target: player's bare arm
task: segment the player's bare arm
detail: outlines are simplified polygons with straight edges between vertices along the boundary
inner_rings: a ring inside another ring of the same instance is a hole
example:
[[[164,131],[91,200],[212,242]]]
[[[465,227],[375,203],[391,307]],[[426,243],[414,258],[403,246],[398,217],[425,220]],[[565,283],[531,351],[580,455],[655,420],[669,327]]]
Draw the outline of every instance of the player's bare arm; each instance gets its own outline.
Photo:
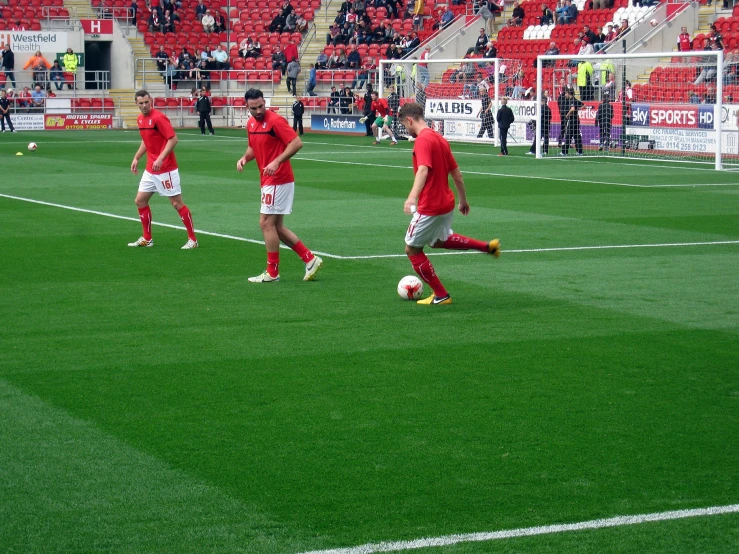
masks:
[[[134,156],[133,160],[131,164],[131,171],[135,174],[137,173],[138,163],[139,159],[143,156],[146,151],[146,147],[142,139],[142,141],[137,151]]]
[[[152,166],[153,171],[159,171],[161,168],[164,160],[171,154],[175,147],[178,141],[177,135],[175,135],[167,141],[167,142],[159,157],[155,161]]]
[[[411,215],[411,206],[416,206],[420,195],[425,186],[429,170],[428,166],[422,165],[418,167],[415,177],[413,185],[408,197],[404,204],[404,213]]]
[[[275,174],[281,164],[289,159],[302,148],[302,142],[299,137],[297,137],[288,143],[284,151],[276,158],[264,168],[263,172],[267,175],[271,175]]]
[[[246,151],[244,155],[237,162],[236,168],[238,172],[243,172],[243,169],[246,164],[255,159],[255,154],[253,148],[249,146]]]
[[[458,203],[459,212],[468,216],[470,208],[466,198],[466,190],[462,174],[459,168],[457,167],[450,172],[454,185],[457,191]]]

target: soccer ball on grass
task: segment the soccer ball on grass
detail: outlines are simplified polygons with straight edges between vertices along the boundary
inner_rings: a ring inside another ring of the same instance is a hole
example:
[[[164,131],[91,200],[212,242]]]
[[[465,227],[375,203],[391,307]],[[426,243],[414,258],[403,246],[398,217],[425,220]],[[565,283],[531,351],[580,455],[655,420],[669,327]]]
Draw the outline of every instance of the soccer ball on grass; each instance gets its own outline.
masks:
[[[410,275],[402,278],[398,284],[397,290],[400,297],[405,300],[416,300],[420,298],[423,292],[423,283],[416,275]]]
[[[32,142],[28,144],[28,150],[31,151],[35,151],[37,148],[37,144],[34,142]]]

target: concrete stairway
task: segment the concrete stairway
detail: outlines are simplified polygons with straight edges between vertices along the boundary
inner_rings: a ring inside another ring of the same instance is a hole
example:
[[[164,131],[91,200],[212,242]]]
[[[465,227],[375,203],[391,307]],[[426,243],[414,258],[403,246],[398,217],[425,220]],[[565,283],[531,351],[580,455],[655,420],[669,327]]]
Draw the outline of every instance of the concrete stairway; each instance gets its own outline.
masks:
[[[109,92],[110,97],[114,99],[116,103],[116,105],[120,107],[120,115],[122,119],[124,128],[131,129],[137,129],[137,118],[140,113],[139,109],[135,102],[135,91],[131,89],[111,89]]]

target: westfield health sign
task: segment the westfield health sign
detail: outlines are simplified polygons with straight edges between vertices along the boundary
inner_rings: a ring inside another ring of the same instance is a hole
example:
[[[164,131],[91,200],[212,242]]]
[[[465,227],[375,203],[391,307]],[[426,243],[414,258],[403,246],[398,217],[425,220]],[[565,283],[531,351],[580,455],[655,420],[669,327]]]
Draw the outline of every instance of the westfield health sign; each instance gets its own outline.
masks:
[[[46,52],[61,52],[67,50],[67,33],[60,32],[38,31],[0,31],[0,48],[4,48],[5,44],[9,44],[13,52],[22,53],[33,53],[37,51]]]

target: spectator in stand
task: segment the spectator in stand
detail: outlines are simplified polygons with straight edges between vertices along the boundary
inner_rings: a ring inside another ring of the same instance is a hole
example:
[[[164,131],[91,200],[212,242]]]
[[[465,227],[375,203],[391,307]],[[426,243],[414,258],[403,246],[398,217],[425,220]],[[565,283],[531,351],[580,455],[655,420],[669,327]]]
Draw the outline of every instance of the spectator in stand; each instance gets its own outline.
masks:
[[[165,84],[169,87],[170,90],[177,90],[177,82],[179,79],[176,62],[174,58],[169,58],[167,65],[164,75]]]
[[[401,59],[402,56],[399,50],[395,44],[390,44],[385,52],[385,59]]]
[[[508,21],[508,26],[520,26],[525,16],[524,10],[517,1],[514,1],[513,6],[512,14]]]
[[[77,55],[73,52],[72,48],[67,48],[66,52],[62,59],[62,65],[64,66],[65,78],[70,77],[71,82],[68,82],[68,89],[71,90],[76,88],[76,75],[78,60]]]
[[[33,79],[34,83],[41,83],[45,84],[47,80],[47,72],[52,65],[42,56],[41,52],[37,50],[34,56],[28,59],[23,68],[25,70],[31,68],[33,72]]]
[[[489,5],[487,1],[483,1],[480,5],[479,9],[478,14],[483,20],[488,34],[491,35],[495,32],[495,14],[490,10]]]
[[[31,98],[30,107],[34,109],[43,110],[46,98],[46,94],[44,90],[40,84],[36,84],[33,91],[31,93]]]
[[[288,64],[293,61],[298,60],[299,56],[298,49],[293,40],[290,40],[288,44],[284,49],[285,59]]]
[[[211,87],[210,80],[210,67],[208,63],[205,59],[201,59],[197,66],[197,86],[205,90],[209,91]]]
[[[182,62],[184,61],[191,62],[192,58],[192,57],[187,48],[188,47],[183,47],[179,55],[176,60],[176,65],[178,65]]]
[[[219,43],[214,50],[211,51],[211,56],[214,60],[216,70],[230,70],[229,56],[228,52],[225,51],[220,43]]]
[[[466,56],[470,56],[473,52],[477,54],[484,52],[487,46],[490,41],[485,31],[485,28],[480,28],[479,33],[474,46],[469,48],[466,53]]]
[[[701,104],[715,104],[717,98],[715,85],[709,83],[706,87],[706,91],[703,96]]]
[[[162,33],[176,33],[175,22],[175,18],[168,9],[166,10],[162,19]]]
[[[593,0],[592,10],[593,9],[608,9],[612,8],[613,4],[613,0]]]
[[[569,0],[565,0],[565,4],[562,8],[561,14],[558,19],[558,24],[567,24],[574,23],[578,15],[578,11],[576,6]]]
[[[269,32],[273,32],[281,33],[285,25],[286,20],[286,16],[283,15],[281,11],[275,15],[268,28]]]
[[[622,38],[625,35],[631,30],[627,19],[622,19],[621,23],[618,27],[618,33],[616,37],[616,39]]]
[[[162,45],[160,45],[159,50],[154,57],[156,59],[157,67],[160,72],[163,76],[167,66],[167,61],[169,57],[165,51],[165,47]]]
[[[324,52],[320,52],[317,57],[315,65],[316,69],[327,69],[328,67],[329,56]]]
[[[497,58],[497,50],[493,41],[489,42],[484,53],[483,54],[483,58],[492,59]]]
[[[442,16],[440,20],[441,28],[444,28],[450,24],[454,19],[454,14],[451,10],[451,8],[447,5]]]
[[[594,48],[592,44],[588,42],[586,38],[582,39],[575,39],[576,46],[580,45],[579,46],[577,51],[578,55],[583,56],[593,55],[595,53]]]
[[[703,57],[703,65],[700,67],[701,71],[694,83],[696,85],[715,80],[717,73],[717,62],[715,57]],[[706,39],[704,51],[710,51],[717,50],[711,38],[710,37]]]
[[[150,14],[148,22],[149,30],[151,33],[158,32],[162,32],[161,25],[161,18],[157,10],[152,10]]]
[[[350,46],[349,53],[347,57],[347,69],[360,69],[362,61],[361,62],[361,57],[359,53],[356,48],[351,48]]]
[[[130,5],[128,14],[129,18],[129,22],[135,27],[137,23],[138,5],[137,0],[132,0]]]
[[[249,57],[248,54],[249,47],[253,45],[253,41],[250,36],[242,40],[238,46],[239,56],[245,58]]]
[[[329,96],[329,101],[327,105],[327,113],[338,113],[340,94],[336,89],[336,86],[331,86],[331,92]]]
[[[285,19],[285,25],[282,32],[291,32],[289,33],[295,32],[297,24],[297,15],[293,10]]]
[[[339,36],[340,32],[338,25],[330,24],[328,32],[326,36],[326,46],[331,45],[336,46],[337,38]]]
[[[713,42],[715,50],[724,50],[723,37],[719,32],[715,24],[710,24],[710,31],[709,35]]]
[[[559,55],[560,51],[555,41],[551,41],[548,49],[544,53],[544,55]],[[556,63],[554,60],[547,60],[542,62],[542,67],[554,67]]]
[[[215,32],[219,33],[228,31],[228,21],[222,12],[218,12],[215,17],[216,23],[215,28]]]
[[[59,61],[55,59],[50,70],[50,81],[54,83],[56,90],[60,90],[63,88],[64,78],[63,68],[59,65]]]
[[[17,19],[11,30],[14,31],[25,31],[27,30],[25,25],[20,22],[22,21],[18,20]]]
[[[294,7],[291,5],[289,1],[285,1],[282,6],[281,9],[281,13],[285,18],[291,13],[294,11]]]
[[[261,45],[257,39],[253,39],[251,43],[247,48],[247,57],[256,58],[261,57],[262,53],[262,49]]]
[[[276,45],[271,57],[272,63],[272,70],[280,70],[283,76],[285,75],[287,64],[285,56],[279,45]]]
[[[196,6],[195,10],[196,18],[197,20],[202,22],[202,18],[206,13],[208,9],[206,5],[204,4],[204,0],[198,0],[198,4]]]
[[[408,43],[404,51],[403,50],[403,55],[406,55],[410,53],[420,46],[421,40],[416,32],[412,32]]]
[[[306,90],[307,95],[312,96],[318,96],[314,91],[316,84],[316,68],[315,64],[310,64],[309,77]]]
[[[354,95],[349,87],[345,87],[341,89],[340,94],[339,100],[340,112],[342,114],[349,114],[352,112],[352,108],[354,101]]]
[[[596,33],[591,29],[589,25],[583,25],[582,33],[583,33],[582,37],[584,41],[591,45],[595,44],[597,42],[596,37]]]
[[[343,48],[338,48],[334,50],[333,55],[329,59],[329,69],[342,69],[346,68],[347,58]]]
[[[360,17],[365,13],[366,9],[366,1],[364,0],[355,0],[352,5],[355,11]]]
[[[13,87],[16,87],[16,82],[14,76],[14,53],[12,52],[10,44],[6,42],[4,49],[2,52],[2,67],[6,75],[7,81],[11,82]]]
[[[207,9],[205,15],[201,18],[201,22],[203,29],[204,33],[213,33],[215,30],[215,19],[212,15],[210,9]]]
[[[681,33],[678,35],[677,40],[678,51],[684,52],[685,51],[693,51],[693,41],[690,34],[689,34],[686,26],[681,27]]]
[[[29,87],[25,86],[21,92],[19,93],[17,103],[19,107],[28,108],[30,107],[32,100],[32,96]]]
[[[297,59],[297,57],[288,63],[286,71],[287,79],[287,85],[288,93],[290,93],[294,96],[297,96],[297,91],[296,86],[297,82],[297,78],[301,71],[301,67]]]
[[[541,15],[539,19],[540,26],[552,25],[554,22],[554,15],[551,9],[547,5],[543,3],[541,6]]]

